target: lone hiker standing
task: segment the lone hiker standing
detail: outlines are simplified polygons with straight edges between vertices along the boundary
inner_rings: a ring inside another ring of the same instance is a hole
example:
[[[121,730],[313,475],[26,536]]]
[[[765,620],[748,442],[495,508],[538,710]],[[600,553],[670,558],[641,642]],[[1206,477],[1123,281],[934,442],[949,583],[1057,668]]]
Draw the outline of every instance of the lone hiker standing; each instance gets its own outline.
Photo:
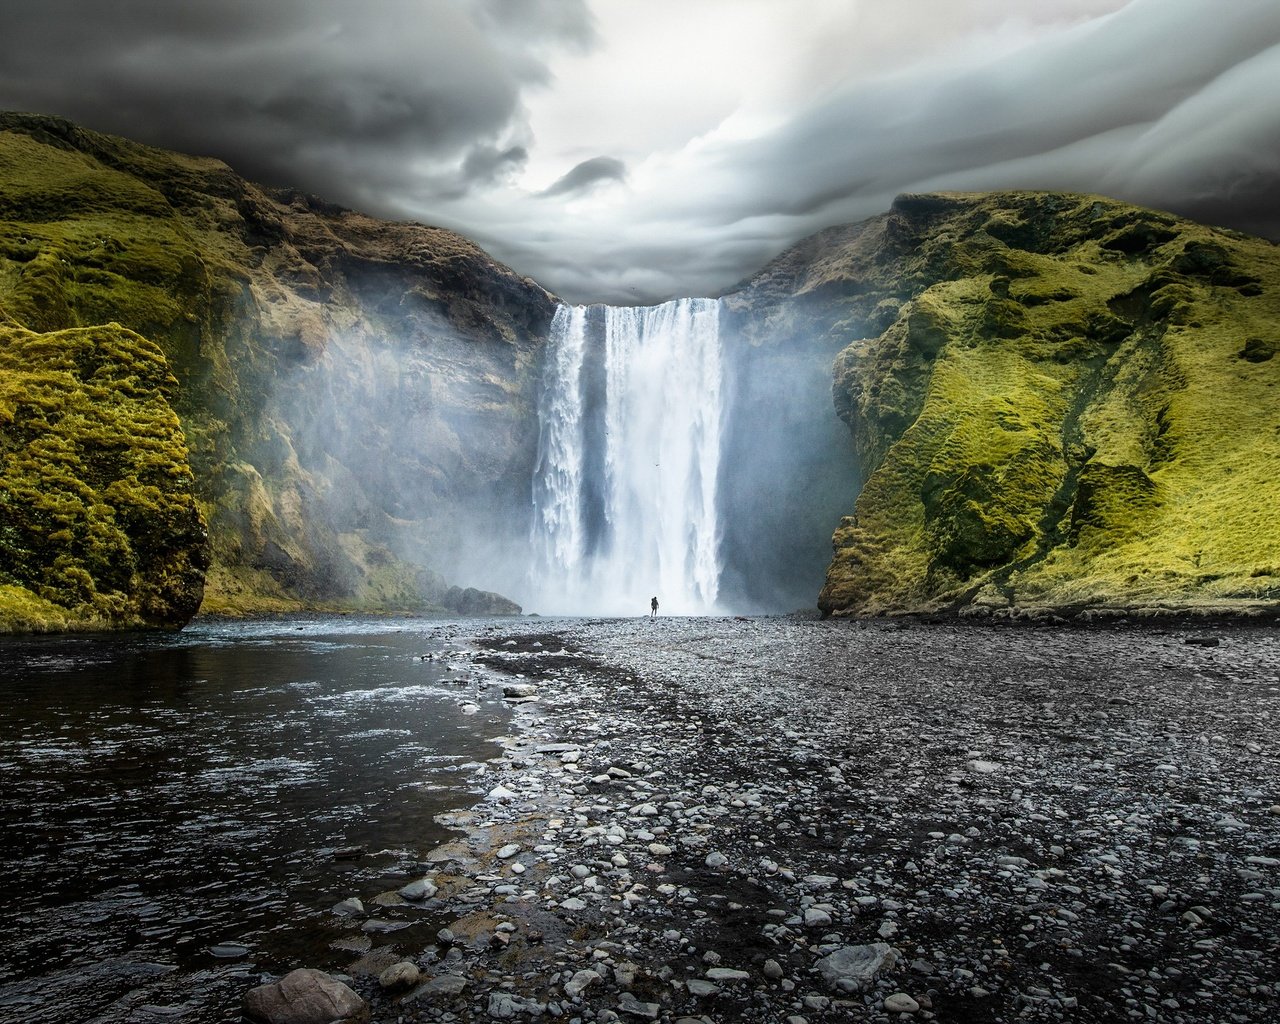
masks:
[[[650,603],[651,611],[650,619],[656,619],[658,612],[659,603],[657,597],[653,596]]]

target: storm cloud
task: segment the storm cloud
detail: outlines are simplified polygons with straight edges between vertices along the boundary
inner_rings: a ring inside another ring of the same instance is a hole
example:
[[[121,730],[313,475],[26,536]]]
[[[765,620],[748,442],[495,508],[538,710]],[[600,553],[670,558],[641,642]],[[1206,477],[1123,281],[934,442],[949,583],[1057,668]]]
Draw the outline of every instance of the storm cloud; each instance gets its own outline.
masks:
[[[540,194],[551,197],[583,192],[598,184],[609,181],[624,181],[626,177],[626,165],[620,160],[604,156],[587,159],[576,165]]]
[[[499,257],[571,300],[638,301],[723,291],[808,232],[881,212],[898,192],[931,189],[1045,188],[1102,193],[1274,237],[1280,234],[1280,105],[1280,4],[1265,0],[1046,0],[1033,6],[1009,0],[909,0],[879,5],[816,0],[797,5],[707,0],[695,7],[668,0],[633,6],[581,0],[434,0],[424,3],[279,0],[272,2],[86,4],[45,0],[10,4],[5,11],[6,59],[0,69],[0,106],[62,114],[92,127],[225,160],[250,179],[297,186],[374,213],[442,223],[473,236]]]

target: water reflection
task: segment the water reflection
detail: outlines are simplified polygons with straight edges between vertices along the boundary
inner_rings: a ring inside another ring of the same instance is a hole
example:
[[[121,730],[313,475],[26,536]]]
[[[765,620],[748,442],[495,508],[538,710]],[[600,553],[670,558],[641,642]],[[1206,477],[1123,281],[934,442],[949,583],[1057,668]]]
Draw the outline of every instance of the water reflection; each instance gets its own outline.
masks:
[[[414,860],[446,837],[431,816],[468,800],[466,766],[497,754],[492,742],[507,722],[495,694],[456,685],[439,662],[423,662],[418,655],[440,647],[438,625],[340,621],[195,627],[178,635],[6,640],[0,646],[0,825],[4,827],[6,867],[0,878],[0,913],[19,924],[0,939],[0,1005],[30,1005],[41,981],[89,962],[153,960],[194,971],[247,948],[246,962],[269,969],[325,962],[328,943],[344,926],[327,908],[351,894],[369,899],[415,869]],[[372,855],[353,861],[334,859],[334,848],[362,846]],[[480,713],[463,713],[462,699],[480,704]]]

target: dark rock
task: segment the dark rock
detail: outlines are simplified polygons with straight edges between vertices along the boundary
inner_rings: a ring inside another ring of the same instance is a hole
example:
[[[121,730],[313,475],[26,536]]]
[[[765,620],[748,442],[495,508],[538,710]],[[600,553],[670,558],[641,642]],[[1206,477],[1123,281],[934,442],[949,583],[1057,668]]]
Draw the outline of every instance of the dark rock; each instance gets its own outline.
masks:
[[[251,989],[244,997],[245,1014],[252,1020],[264,1024],[362,1024],[369,1019],[369,1007],[361,997],[346,985],[317,970],[304,968],[293,971],[277,982]]]

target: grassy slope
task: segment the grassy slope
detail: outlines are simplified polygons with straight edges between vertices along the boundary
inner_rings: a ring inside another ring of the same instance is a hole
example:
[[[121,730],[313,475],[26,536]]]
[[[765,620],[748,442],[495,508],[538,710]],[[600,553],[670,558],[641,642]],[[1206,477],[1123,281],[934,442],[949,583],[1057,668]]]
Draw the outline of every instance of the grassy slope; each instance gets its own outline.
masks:
[[[864,321],[894,314],[879,336],[856,341],[837,359],[835,401],[854,433],[869,476],[854,512],[839,528],[821,607],[841,615],[966,606],[972,611],[1054,608],[1234,608],[1280,599],[1280,406],[1276,390],[1280,377],[1280,260],[1273,244],[1094,197],[1015,194],[905,198],[886,219],[827,242],[821,261],[807,257],[797,293],[855,295]]]
[[[184,624],[199,608],[209,553],[205,526],[196,506],[185,441],[176,416],[166,398],[177,386],[158,347],[135,333],[115,325],[41,333],[0,326],[0,630],[34,630]]]
[[[171,397],[185,431],[215,554],[204,610],[231,614],[309,608],[423,608],[425,593],[448,593],[442,579],[387,549],[389,529],[344,529],[307,514],[337,487],[358,495],[380,484],[351,478],[360,467],[336,467],[329,453],[299,454],[291,427],[277,408],[282,380],[304,388],[307,375],[332,378],[335,366],[356,365],[366,390],[379,388],[377,352],[410,329],[413,346],[462,335],[473,344],[443,346],[421,357],[448,387],[438,405],[463,414],[518,417],[518,385],[531,360],[519,317],[523,309],[550,301],[544,292],[501,267],[466,239],[438,228],[388,224],[291,194],[272,196],[239,178],[219,161],[162,151],[81,129],[58,118],[0,113],[0,310],[9,322],[44,332],[117,321],[158,344],[179,382]],[[413,463],[405,473],[444,475],[458,462],[457,442],[435,408],[422,445],[445,469]],[[491,388],[477,400],[466,387],[480,363]],[[307,412],[318,419],[333,414],[319,405]]]

